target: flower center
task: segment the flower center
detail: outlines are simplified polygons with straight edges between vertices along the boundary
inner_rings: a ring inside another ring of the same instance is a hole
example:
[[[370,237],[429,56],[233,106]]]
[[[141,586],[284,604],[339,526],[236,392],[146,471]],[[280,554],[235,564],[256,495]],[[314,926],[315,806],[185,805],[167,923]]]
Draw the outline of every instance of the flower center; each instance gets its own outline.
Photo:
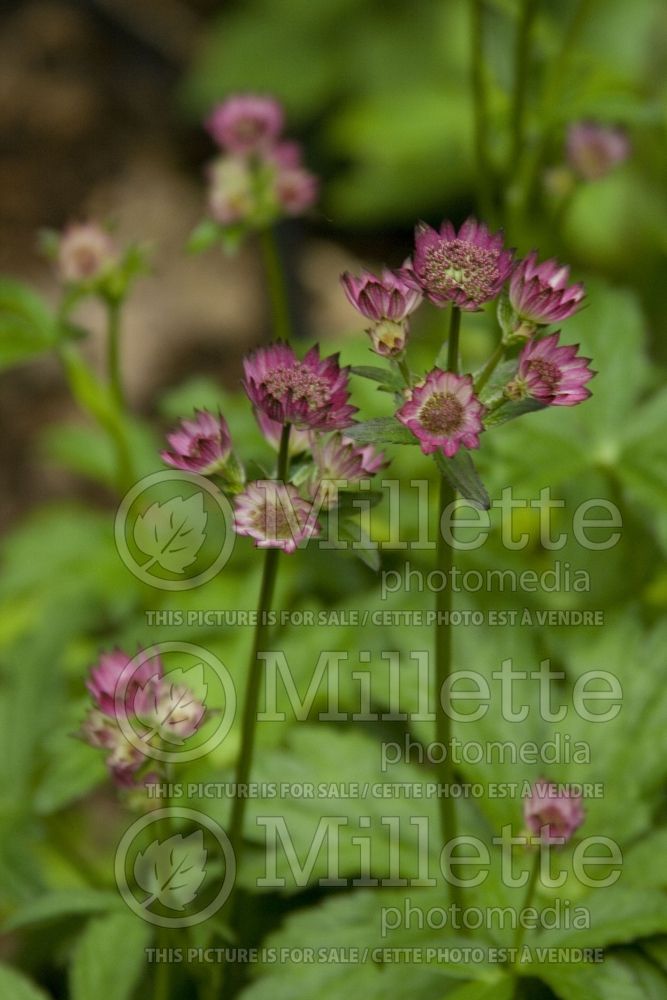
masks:
[[[266,375],[264,383],[268,393],[281,402],[288,393],[293,401],[305,400],[309,411],[317,409],[325,405],[329,397],[329,386],[326,379],[316,374],[305,365],[298,363],[293,366],[278,366]]]
[[[450,393],[442,393],[436,392],[431,396],[420,410],[419,419],[423,427],[432,434],[439,435],[449,435],[454,433],[460,428],[464,412],[464,407],[457,397]]]
[[[265,538],[275,540],[291,540],[294,536],[293,528],[299,529],[300,525],[300,519],[297,511],[293,509],[289,497],[285,498],[272,494],[257,510],[253,519],[255,528],[263,534]]]
[[[445,295],[461,289],[470,300],[482,302],[493,296],[498,276],[498,266],[499,250],[487,249],[459,239],[444,241],[427,250],[424,272],[430,289]]]
[[[535,374],[540,381],[545,385],[548,390],[553,390],[557,389],[561,381],[561,372],[559,366],[553,362],[542,358],[534,358],[529,362],[528,367],[531,374]]]

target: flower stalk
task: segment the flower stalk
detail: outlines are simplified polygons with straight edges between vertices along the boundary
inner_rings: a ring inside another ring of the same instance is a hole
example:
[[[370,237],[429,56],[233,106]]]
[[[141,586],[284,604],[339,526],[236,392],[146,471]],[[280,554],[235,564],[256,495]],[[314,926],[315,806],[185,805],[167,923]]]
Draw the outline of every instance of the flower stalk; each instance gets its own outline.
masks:
[[[272,314],[274,339],[289,341],[291,329],[291,321],[286,276],[274,228],[270,226],[259,231],[259,239]]]

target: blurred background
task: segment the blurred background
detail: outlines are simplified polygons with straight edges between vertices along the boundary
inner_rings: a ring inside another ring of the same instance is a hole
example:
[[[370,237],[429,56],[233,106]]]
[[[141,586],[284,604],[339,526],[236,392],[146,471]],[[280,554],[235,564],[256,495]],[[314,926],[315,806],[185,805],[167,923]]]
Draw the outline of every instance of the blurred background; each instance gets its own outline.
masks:
[[[615,501],[624,516],[623,542],[612,550],[546,550],[539,544],[537,512],[520,512],[515,528],[532,534],[526,551],[506,552],[494,532],[488,546],[461,557],[462,568],[547,571],[559,560],[590,575],[590,588],[579,593],[563,581],[549,594],[475,593],[456,598],[463,607],[602,609],[604,629],[461,629],[456,662],[495,669],[502,654],[534,666],[547,655],[573,679],[590,667],[605,666],[622,676],[628,709],[617,727],[573,727],[596,748],[588,768],[554,767],[555,778],[609,780],[611,793],[591,806],[589,823],[630,845],[647,835],[667,844],[665,778],[667,772],[664,616],[667,605],[667,410],[664,299],[667,280],[667,8],[663,0],[296,0],[4,0],[0,21],[0,273],[30,285],[54,306],[60,293],[53,265],[38,252],[38,231],[89,218],[110,222],[121,242],[144,241],[152,246],[151,273],[138,282],[124,311],[123,370],[137,429],[137,466],[145,474],[161,467],[157,454],[165,427],[197,406],[223,407],[241,451],[269,460],[238,387],[243,352],[272,335],[261,255],[252,238],[232,257],[215,248],[194,257],[184,248],[205,213],[205,168],[216,152],[201,123],[212,105],[239,90],[275,94],[286,106],[289,133],[303,143],[307,165],[321,178],[321,199],[307,218],[280,223],[276,234],[298,336],[359,365],[372,362],[366,337],[339,287],[340,271],[399,264],[411,253],[414,222],[462,221],[471,212],[506,230],[508,244],[566,261],[588,288],[588,305],[565,328],[598,369],[592,402],[565,413],[541,412],[485,436],[478,466],[494,498],[509,483],[528,499],[549,483],[566,504],[559,527],[569,530],[572,509],[595,495]],[[0,957],[25,968],[57,998],[68,996],[65,968],[93,905],[81,891],[114,893],[112,855],[128,819],[94,751],[71,738],[85,711],[84,676],[101,649],[175,637],[146,627],[145,609],[252,607],[259,580],[253,549],[241,544],[224,575],[188,596],[154,592],[131,577],[118,558],[110,528],[117,501],[109,445],[72,401],[57,360],[49,353],[18,360],[0,336],[0,521],[4,530],[0,587],[0,909],[9,922]],[[378,734],[308,724],[262,737],[272,749],[262,775],[279,766],[306,779],[375,776]],[[288,608],[380,607],[377,575],[349,556],[340,574],[323,575],[314,552],[285,567],[279,598]],[[267,897],[247,921],[252,942],[326,894],[311,887],[284,898]],[[592,122],[622,136],[623,156],[573,158],[567,139],[573,124]],[[218,652],[242,681],[248,634],[195,627],[177,636]],[[353,630],[286,636],[286,649],[306,666],[328,642],[356,651],[361,640]],[[413,328],[414,368],[430,366],[443,336],[441,312],[424,308]],[[248,996],[348,996],[345,984],[324,991],[302,968],[280,988],[270,976]],[[484,360],[496,335],[492,313],[464,317],[466,369]],[[81,350],[103,372],[104,313],[88,300],[77,308],[77,323],[91,331]],[[363,640],[374,651],[415,649],[414,630],[381,630]],[[518,804],[488,801],[471,821],[487,832],[514,818]],[[637,886],[667,887],[654,848],[633,869]],[[237,746],[232,738],[195,778],[229,778]],[[339,922],[363,935],[366,910],[350,892]],[[468,769],[468,780],[524,780],[526,769]],[[415,449],[394,448],[392,474],[415,476]],[[384,412],[374,387],[363,384],[354,396],[366,415]],[[79,901],[36,912],[33,901],[66,891]],[[407,987],[425,998],[442,996],[441,979]],[[396,608],[423,608],[428,595],[398,593]],[[407,531],[418,533],[415,497],[406,503]],[[516,79],[521,83],[522,142],[517,143]],[[307,911],[289,939],[300,943],[311,922]],[[385,566],[401,571],[404,553],[385,552]],[[245,881],[248,889],[262,858],[259,844]],[[190,997],[187,974],[180,971],[177,995]],[[484,739],[508,736],[489,719]],[[517,52],[522,30],[531,35],[522,61]],[[48,922],[64,909],[66,919],[55,931]],[[429,552],[409,558],[428,570]],[[572,996],[545,989],[530,997]],[[205,804],[223,822],[223,806]],[[433,475],[425,460],[418,475]]]

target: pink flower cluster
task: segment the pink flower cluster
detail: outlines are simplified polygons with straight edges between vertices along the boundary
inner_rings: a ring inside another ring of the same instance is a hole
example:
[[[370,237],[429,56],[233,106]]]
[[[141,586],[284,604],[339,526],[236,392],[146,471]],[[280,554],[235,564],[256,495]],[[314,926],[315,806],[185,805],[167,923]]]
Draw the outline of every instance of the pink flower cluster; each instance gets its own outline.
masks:
[[[251,537],[259,548],[279,548],[288,553],[320,533],[319,509],[328,509],[336,503],[339,492],[375,475],[387,463],[371,446],[359,447],[343,433],[352,424],[356,408],[349,401],[349,369],[340,366],[338,355],[322,358],[316,346],[300,359],[286,343],[276,342],[253,352],[245,358],[243,387],[252,405],[261,431],[273,448],[280,450],[284,432],[288,428],[285,480],[273,479],[255,480],[243,488],[244,473],[233,455],[230,433],[224,418],[200,412],[194,420],[187,420],[167,436],[172,449],[162,452],[163,460],[176,468],[221,477],[223,488],[236,493],[234,527],[237,534]],[[290,459],[311,452],[312,462],[300,483],[304,485],[304,495],[290,479]]]
[[[285,115],[281,106],[274,98],[249,94],[234,95],[213,108],[205,123],[208,132],[221,151],[221,155],[208,166],[208,206],[212,218],[222,226],[247,226],[256,228],[269,224],[281,216],[298,216],[308,210],[316,201],[318,190],[317,178],[303,165],[301,148],[298,143],[281,138]]]
[[[205,707],[185,685],[171,684],[159,656],[139,654],[133,659],[120,649],[102,654],[98,662],[92,669],[86,685],[94,703],[81,727],[81,736],[89,745],[106,751],[106,764],[116,786],[128,788],[141,784],[137,776],[149,759],[147,753],[142,751],[143,741],[156,734],[170,742],[181,742],[193,735],[204,722]],[[137,735],[137,741],[130,741],[123,731],[126,721]]]

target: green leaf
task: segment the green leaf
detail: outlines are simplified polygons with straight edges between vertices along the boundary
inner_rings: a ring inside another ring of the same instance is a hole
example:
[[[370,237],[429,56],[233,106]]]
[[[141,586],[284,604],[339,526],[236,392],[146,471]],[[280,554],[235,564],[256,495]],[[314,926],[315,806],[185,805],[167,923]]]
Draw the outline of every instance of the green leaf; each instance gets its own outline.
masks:
[[[88,889],[67,889],[65,890],[53,890],[25,904],[15,911],[5,923],[3,930],[10,931],[77,916],[82,916],[120,909],[124,904],[117,893]]]
[[[634,890],[613,886],[594,890],[584,900],[590,915],[590,927],[586,929],[558,929],[544,932],[540,938],[540,945],[547,947],[603,947],[631,942],[639,938],[667,932],[667,896],[656,890]]]
[[[134,539],[140,550],[150,558],[143,568],[156,564],[173,573],[183,573],[186,567],[193,563],[204,541],[207,518],[202,493],[195,493],[186,499],[176,496],[161,504],[155,501],[143,514],[138,516],[133,529]]]
[[[147,909],[156,900],[170,909],[180,911],[194,900],[206,874],[207,851],[204,846],[202,830],[198,830],[185,837],[178,833],[162,842],[156,840],[136,856],[134,867],[134,875],[138,885],[149,894],[142,904]]]
[[[395,444],[414,445],[418,444],[417,438],[409,430],[393,417],[380,417],[356,424],[345,430],[345,436],[350,438],[359,444]]]
[[[490,497],[478,474],[472,458],[467,451],[460,450],[451,458],[447,458],[439,451],[434,453],[435,462],[440,472],[461,495],[465,499],[481,509],[488,510],[491,505]]]
[[[0,964],[0,994],[4,1000],[47,1000],[48,995],[26,977],[6,964]]]
[[[71,1000],[91,1000],[100,996],[107,1000],[130,1000],[139,981],[146,959],[145,950],[151,940],[151,927],[132,914],[119,913],[93,920],[87,927],[77,943],[70,970],[70,982]]]
[[[55,347],[59,340],[59,328],[55,318],[44,301],[34,292],[19,282],[4,278],[0,280],[0,369],[10,366]]]
[[[447,994],[448,1000],[512,1000],[515,985],[511,978],[504,974],[499,972],[496,978],[471,982],[451,993]]]
[[[525,967],[523,971],[532,976],[537,975],[549,985],[561,1000],[660,1000],[666,993],[647,992],[646,985],[650,970],[646,971],[643,983],[640,979],[635,969],[621,959],[613,955],[606,955],[604,961],[594,964],[540,963],[538,968]]]
[[[508,400],[496,409],[492,410],[484,419],[484,425],[487,429],[495,426],[499,426],[509,421],[522,416],[527,413],[545,409],[546,404],[534,398],[528,397],[524,399],[513,401]]]
[[[214,245],[219,244],[222,238],[222,230],[219,224],[210,219],[204,219],[195,228],[188,239],[187,246],[187,251],[194,254],[200,253],[208,249]]]
[[[405,387],[403,380],[398,374],[390,369],[376,366],[361,366],[351,366],[351,372],[356,375],[380,383],[380,387],[392,391],[402,392]]]

